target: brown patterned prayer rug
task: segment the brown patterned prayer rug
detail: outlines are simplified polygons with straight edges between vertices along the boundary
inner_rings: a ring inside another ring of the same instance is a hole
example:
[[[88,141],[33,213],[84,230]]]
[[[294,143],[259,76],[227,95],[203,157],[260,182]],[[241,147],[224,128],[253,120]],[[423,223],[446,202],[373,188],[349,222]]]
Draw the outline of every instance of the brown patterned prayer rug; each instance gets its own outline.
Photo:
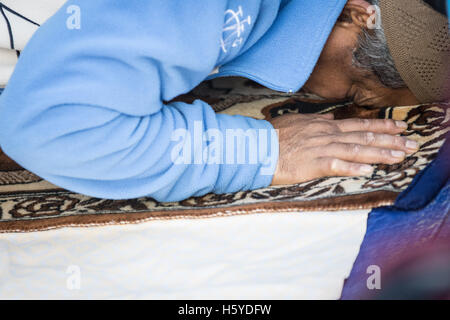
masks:
[[[295,185],[271,187],[265,189],[221,195],[210,194],[174,203],[161,203],[149,198],[116,201],[93,198],[63,190],[43,180],[37,176],[23,169],[0,152],[0,232],[20,232],[37,231],[70,226],[93,226],[115,224],[134,223],[157,219],[202,218],[268,212],[368,209],[375,207],[392,204],[399,193],[407,187],[417,173],[433,160],[443,143],[450,124],[450,104],[435,104],[407,107],[390,107],[379,109],[362,108],[350,103],[332,103],[304,93],[286,94],[269,90],[243,78],[222,78],[203,83],[190,93],[179,97],[175,100],[190,102],[196,99],[201,99],[211,104],[217,112],[245,115],[260,119],[268,119],[287,113],[296,113],[333,112],[337,119],[356,117],[367,118],[389,118],[406,121],[409,125],[405,135],[419,142],[421,147],[418,152],[410,156],[402,163],[394,165],[378,165],[371,177],[352,178],[336,177],[319,179]]]

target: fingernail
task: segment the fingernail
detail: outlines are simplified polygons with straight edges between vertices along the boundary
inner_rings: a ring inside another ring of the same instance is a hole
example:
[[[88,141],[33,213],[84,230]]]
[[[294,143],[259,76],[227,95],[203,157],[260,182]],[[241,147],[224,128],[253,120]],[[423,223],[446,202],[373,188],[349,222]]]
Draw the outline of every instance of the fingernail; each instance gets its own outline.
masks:
[[[406,145],[407,148],[409,149],[413,149],[415,150],[419,148],[419,146],[417,142],[413,140],[407,140]]]
[[[396,158],[404,158],[405,156],[405,152],[402,151],[392,150],[391,153],[392,156]]]
[[[404,129],[406,129],[408,126],[406,122],[402,121],[395,121],[397,127]]]
[[[360,167],[360,172],[365,175],[369,175],[373,173],[374,169],[372,166],[368,165],[363,165],[361,166]]]

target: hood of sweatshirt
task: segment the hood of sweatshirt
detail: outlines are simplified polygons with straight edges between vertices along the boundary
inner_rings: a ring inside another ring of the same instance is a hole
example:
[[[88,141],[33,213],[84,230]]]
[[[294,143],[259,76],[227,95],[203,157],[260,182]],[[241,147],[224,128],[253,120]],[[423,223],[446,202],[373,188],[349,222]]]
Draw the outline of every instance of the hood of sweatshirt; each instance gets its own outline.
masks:
[[[225,76],[239,76],[248,78],[276,91],[289,92],[296,92],[303,86],[310,76],[333,29],[345,5],[348,0],[318,0],[312,1],[296,0],[282,2],[278,16],[270,28],[259,41],[241,55],[217,69],[215,74],[209,76],[208,79]]]

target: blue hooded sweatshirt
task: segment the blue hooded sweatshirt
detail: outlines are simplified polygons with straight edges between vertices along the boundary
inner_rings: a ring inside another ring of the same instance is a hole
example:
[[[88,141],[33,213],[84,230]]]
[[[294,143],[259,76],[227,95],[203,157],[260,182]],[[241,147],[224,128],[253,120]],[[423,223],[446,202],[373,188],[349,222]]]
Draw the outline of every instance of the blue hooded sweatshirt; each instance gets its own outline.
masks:
[[[70,0],[38,30],[22,52],[14,73],[0,99],[0,144],[4,152],[25,168],[59,186],[75,192],[102,198],[121,199],[149,196],[159,201],[175,201],[212,192],[224,193],[261,188],[270,185],[278,157],[278,140],[269,122],[246,117],[216,114],[208,104],[199,100],[189,104],[179,102],[163,103],[191,90],[206,78],[225,76],[244,76],[277,91],[294,92],[301,88],[309,77],[332,29],[347,0],[165,0]],[[225,137],[232,130],[246,132],[271,132],[270,138],[253,140],[257,145],[237,139],[236,143],[228,144]],[[259,156],[256,161],[224,161],[229,154],[237,154],[242,148],[247,160],[257,151]],[[222,139],[223,149],[214,157],[209,153],[214,139]],[[181,156],[191,161],[174,161],[174,150]],[[191,142],[199,134],[205,138],[196,143]],[[206,156],[199,161],[195,159],[199,153]],[[173,139],[176,131],[179,139]]]

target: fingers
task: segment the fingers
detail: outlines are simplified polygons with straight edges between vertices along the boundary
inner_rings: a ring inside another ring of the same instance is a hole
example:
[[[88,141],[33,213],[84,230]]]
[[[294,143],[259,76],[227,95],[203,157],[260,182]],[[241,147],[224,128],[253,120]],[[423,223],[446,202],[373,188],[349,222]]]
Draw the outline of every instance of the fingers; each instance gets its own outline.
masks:
[[[293,127],[297,126],[298,127],[304,127],[307,123],[318,122],[327,123],[334,119],[334,114],[299,114],[289,113],[269,120],[275,128],[284,128],[292,126]],[[337,129],[337,128],[334,124],[333,126]]]
[[[336,124],[342,132],[367,131],[378,133],[399,134],[407,129],[407,123],[400,121],[396,121],[388,119],[347,119],[343,120],[335,121]]]
[[[350,162],[334,158],[327,157],[323,157],[318,159],[318,165],[322,168],[321,175],[328,176],[344,176],[342,177],[351,176],[370,176],[373,172],[375,168],[370,165]]]
[[[324,119],[330,120],[334,120],[334,114],[332,113],[328,113],[324,114],[319,114],[320,117]]]
[[[324,146],[313,148],[311,151],[315,153],[319,157],[325,157],[334,158],[357,163],[370,164],[375,164],[379,163],[388,164],[393,164],[401,162],[405,159],[406,153],[403,151],[385,148],[381,148],[361,145],[357,144],[335,143],[331,143],[331,144]]]
[[[358,119],[334,120],[333,114],[316,115],[294,115],[278,117],[271,121],[275,128],[279,128],[280,156],[272,184],[286,184],[303,182],[326,176],[362,176],[372,174],[374,169],[370,164],[386,164],[390,165],[402,162],[408,154],[416,152],[418,148],[418,143],[398,135],[407,129],[407,123],[400,121],[372,119]]]
[[[418,143],[413,140],[407,139],[408,138],[393,135],[377,133],[369,132],[350,132],[337,135],[334,139],[335,142],[350,144],[356,144],[376,147],[381,148],[387,148],[392,149],[401,150],[409,154],[416,153],[419,147]],[[332,143],[331,139],[328,143]]]

